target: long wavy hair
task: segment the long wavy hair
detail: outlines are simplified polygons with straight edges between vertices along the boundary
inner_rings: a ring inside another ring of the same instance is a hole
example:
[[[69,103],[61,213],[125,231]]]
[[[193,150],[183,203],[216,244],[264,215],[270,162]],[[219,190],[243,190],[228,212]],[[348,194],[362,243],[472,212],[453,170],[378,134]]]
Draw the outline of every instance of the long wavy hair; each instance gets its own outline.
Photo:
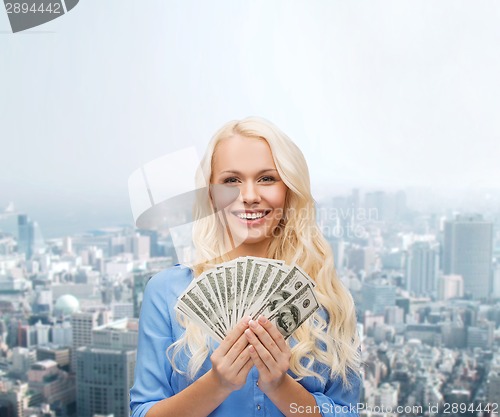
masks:
[[[193,240],[196,251],[196,261],[193,267],[194,277],[222,262],[230,261],[224,237],[225,233],[223,226],[214,214],[215,210],[208,189],[203,187],[212,179],[213,156],[219,142],[237,135],[247,138],[264,139],[269,144],[275,164],[280,176],[288,188],[285,201],[284,215],[274,231],[268,250],[267,257],[282,260],[287,264],[297,263],[316,282],[315,293],[321,306],[327,314],[328,321],[320,315],[318,310],[294,332],[293,337],[297,342],[291,349],[290,369],[299,380],[307,376],[313,376],[325,383],[325,378],[313,369],[314,362],[319,361],[330,368],[330,378],[340,375],[346,388],[350,386],[348,376],[351,371],[359,375],[360,355],[354,303],[351,295],[336,275],[332,250],[317,225],[315,215],[315,203],[311,193],[308,167],[302,152],[288,137],[269,121],[256,117],[249,117],[239,121],[230,121],[217,131],[209,143],[196,175],[196,184],[202,190],[193,209],[195,221],[193,228]],[[213,341],[203,330],[181,313],[176,312],[176,320],[186,329],[184,335],[167,348],[167,355],[172,351],[171,362],[174,370],[194,379],[213,347]],[[175,362],[175,358],[182,350],[189,355],[187,370],[180,369]],[[290,338],[286,341],[290,346]]]

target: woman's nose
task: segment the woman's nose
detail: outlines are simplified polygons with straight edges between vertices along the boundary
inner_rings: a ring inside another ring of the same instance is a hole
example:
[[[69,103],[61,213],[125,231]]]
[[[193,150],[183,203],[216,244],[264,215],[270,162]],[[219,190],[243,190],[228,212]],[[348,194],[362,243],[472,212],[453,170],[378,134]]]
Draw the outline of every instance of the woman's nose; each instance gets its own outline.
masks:
[[[262,201],[256,185],[251,183],[245,183],[247,184],[243,184],[240,188],[240,195],[243,202],[249,204],[250,204]]]

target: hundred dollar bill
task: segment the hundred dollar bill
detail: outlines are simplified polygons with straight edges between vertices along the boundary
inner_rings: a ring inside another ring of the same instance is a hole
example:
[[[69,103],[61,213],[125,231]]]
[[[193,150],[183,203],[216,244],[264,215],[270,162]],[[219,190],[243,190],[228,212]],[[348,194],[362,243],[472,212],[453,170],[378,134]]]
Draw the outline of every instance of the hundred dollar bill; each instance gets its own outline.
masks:
[[[315,310],[319,308],[319,305],[312,288],[310,285],[305,285],[297,292],[274,310],[270,315],[268,319],[275,324],[277,328],[284,337],[286,339],[305,321],[313,314]]]
[[[205,272],[203,278],[197,282],[197,286],[201,291],[205,300],[207,301],[210,306],[211,310],[215,313],[217,319],[221,324],[224,328],[226,333],[228,329],[224,319],[223,320],[224,313],[218,299],[214,272],[208,271],[210,272]],[[209,318],[211,317],[207,315]]]
[[[283,261],[267,258],[251,256],[245,256],[246,264],[244,284],[242,288],[243,292],[241,295],[239,307],[239,316],[240,318],[247,314],[247,310],[250,304],[248,298],[253,298],[252,294],[258,280],[260,279],[259,274],[263,273],[264,267],[270,264],[277,266],[285,265]],[[253,268],[257,268],[255,273]],[[255,266],[258,262],[259,266]]]
[[[260,309],[256,312],[255,317],[261,314],[267,316],[275,307],[279,303],[297,292],[302,287],[308,284],[314,288],[316,284],[308,276],[299,266],[293,265],[288,273],[283,278],[277,277],[281,280],[276,285],[276,278],[273,282],[271,286],[268,290],[264,298]]]
[[[185,294],[179,299],[186,304],[190,305],[189,300],[196,305],[197,309],[193,309],[193,312],[199,316],[201,320],[208,324],[212,324],[214,328],[218,329],[218,334],[224,335],[226,334],[226,330],[223,325],[220,321],[217,314],[210,305],[199,286],[195,286]],[[203,314],[202,316],[196,313],[200,310]]]
[[[222,299],[225,298],[225,287],[221,290],[219,287],[219,282],[222,278],[222,277],[216,268],[205,272],[205,278],[208,282],[213,293],[215,297],[216,306],[218,307],[219,316],[224,322],[227,331],[229,328],[228,324],[225,318],[226,314],[225,301]]]
[[[234,322],[238,322],[240,318],[240,311],[239,307],[241,298],[243,292],[243,288],[246,272],[246,260],[243,258],[238,258],[236,261],[236,271],[235,290],[236,288],[235,297],[235,313]]]
[[[243,316],[249,312],[250,304],[250,298],[253,298],[253,294],[254,288],[256,288],[265,270],[270,264],[268,263],[257,262],[253,262],[249,276],[244,289],[244,293],[241,300],[240,308]]]
[[[200,317],[194,314],[190,307],[179,301],[174,307],[174,311],[175,310],[179,312],[188,317],[191,321],[195,323],[206,332],[213,338],[218,341],[221,341],[222,336],[218,334],[208,325],[200,319]],[[192,308],[196,308],[195,306]]]
[[[196,303],[186,294],[180,299],[179,299],[174,308],[184,314],[199,325],[199,326],[207,331],[217,341],[221,342],[225,336],[219,326],[215,326],[205,315],[198,307]]]
[[[272,275],[268,278],[268,282],[264,283],[265,286],[257,288],[257,292],[261,295],[256,296],[254,300],[254,305],[252,309],[252,317],[259,311],[261,315],[267,306],[270,297],[274,294],[276,289],[290,271],[287,267],[276,267]]]
[[[264,301],[264,298],[268,290],[272,292],[272,283],[275,281],[277,286],[281,277],[286,275],[289,271],[284,263],[279,266],[275,264],[268,264],[264,270],[259,271],[260,275],[257,283],[252,290],[253,294],[250,297],[248,315],[253,316],[254,312],[259,309]]]
[[[229,324],[231,330],[235,325],[235,307],[236,291],[235,278],[236,264],[229,264],[223,268],[224,272],[224,281],[226,289],[226,301],[227,299],[226,308],[226,313]]]
[[[254,301],[256,301],[261,294],[257,294],[257,289],[268,282],[270,277],[278,266],[278,263],[272,263],[256,261],[253,265],[250,275],[248,284],[246,285],[245,292],[243,299],[242,308],[243,315],[251,315],[253,309],[255,309]],[[280,265],[283,265],[282,261]]]
[[[225,283],[225,271],[216,271],[215,274],[215,282],[217,286],[218,293],[217,295],[221,306],[223,319],[225,320],[227,330],[230,330],[231,328],[228,317],[227,298],[226,288]]]
[[[250,280],[250,276],[253,266],[256,261],[255,257],[247,256],[243,258],[245,262],[244,273],[244,277],[243,282],[240,288],[242,293],[239,293],[238,308],[238,319],[241,319],[244,315],[243,305],[245,300],[244,299],[246,293],[246,289],[249,284]]]

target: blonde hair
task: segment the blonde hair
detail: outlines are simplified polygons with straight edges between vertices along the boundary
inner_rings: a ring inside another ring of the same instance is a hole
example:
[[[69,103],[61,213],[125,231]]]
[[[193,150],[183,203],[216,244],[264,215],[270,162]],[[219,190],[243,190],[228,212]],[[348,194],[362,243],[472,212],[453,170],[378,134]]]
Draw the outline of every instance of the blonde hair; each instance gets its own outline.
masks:
[[[214,153],[219,142],[237,135],[248,138],[263,139],[269,144],[275,164],[281,178],[288,187],[283,218],[273,232],[273,238],[268,248],[267,258],[283,260],[287,264],[297,263],[316,282],[315,293],[320,304],[327,314],[328,322],[320,315],[318,310],[297,329],[292,336],[298,341],[291,351],[290,370],[300,379],[306,376],[313,376],[325,383],[325,378],[313,370],[312,365],[316,360],[330,367],[330,378],[340,374],[346,387],[350,386],[348,375],[351,371],[359,375],[360,357],[354,302],[351,295],[338,278],[335,271],[332,250],[320,230],[315,219],[315,203],[311,194],[308,167],[302,152],[288,137],[269,121],[256,117],[249,117],[240,121],[232,121],[225,124],[211,139],[196,175],[196,185],[203,188],[206,179],[211,180]],[[193,269],[195,277],[219,263],[230,260],[224,242],[224,228],[213,214],[215,208],[205,187],[193,209],[196,221],[193,227],[193,239],[197,254],[197,261]],[[173,369],[194,379],[207,357],[213,345],[212,338],[178,311],[175,317],[186,330],[183,336],[166,349],[174,351],[171,360]],[[175,365],[175,357],[182,350],[191,353],[186,373]],[[301,361],[303,357],[307,359],[305,366]]]

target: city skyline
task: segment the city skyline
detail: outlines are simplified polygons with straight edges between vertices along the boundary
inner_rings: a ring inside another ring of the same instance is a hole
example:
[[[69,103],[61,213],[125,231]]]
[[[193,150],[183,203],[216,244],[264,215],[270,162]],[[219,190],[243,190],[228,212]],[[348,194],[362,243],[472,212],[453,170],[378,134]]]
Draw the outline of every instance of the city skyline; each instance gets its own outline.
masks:
[[[11,200],[0,200],[0,232],[2,220],[6,214],[1,212],[7,209],[13,208],[16,214],[28,214],[32,220],[37,222],[44,237],[51,238],[61,237],[65,235],[80,233],[103,227],[128,225],[134,227],[134,222],[128,193],[119,200],[115,199],[111,203],[82,198],[80,204],[68,202],[40,203],[35,197],[32,201],[26,200],[21,204]],[[385,192],[390,193],[401,191],[406,193],[408,206],[412,209],[433,212],[441,212],[445,211],[469,213],[474,212],[482,212],[492,217],[499,216],[497,208],[500,204],[500,190],[493,189],[479,190],[481,189],[468,190],[438,189],[430,187],[397,187],[393,188],[375,187],[358,187],[350,188],[346,185],[338,187],[337,191],[322,189],[317,185],[312,187],[313,195],[318,205],[329,204],[332,198],[349,194],[356,189],[363,194],[374,192]]]
[[[500,356],[500,282],[498,220],[483,221],[480,215],[451,217],[413,210],[407,206],[405,193],[354,190],[335,196],[319,210],[318,223],[326,239],[332,249],[336,274],[354,298],[359,333],[362,343],[363,378],[360,417],[369,417],[369,410],[396,410],[385,417],[421,415],[424,410],[444,411],[451,402],[467,404],[467,411],[496,407]],[[165,233],[131,228],[107,227],[85,235],[69,236],[46,243],[36,241],[35,224],[27,215],[13,215],[19,229],[17,238],[3,233],[0,240],[2,271],[0,275],[0,341],[12,354],[11,358],[0,356],[0,411],[10,410],[20,398],[29,398],[31,414],[43,410],[68,416],[91,416],[96,412],[128,416],[127,390],[133,380],[139,316],[147,282],[153,275],[163,273],[177,262],[176,255],[184,248],[173,245]],[[376,210],[365,214],[350,209],[367,205]],[[334,233],[351,228],[359,233]],[[490,291],[482,290],[488,279]],[[491,267],[489,275],[484,274],[485,267]],[[475,284],[481,280],[481,291]],[[38,394],[29,394],[28,387]]]

